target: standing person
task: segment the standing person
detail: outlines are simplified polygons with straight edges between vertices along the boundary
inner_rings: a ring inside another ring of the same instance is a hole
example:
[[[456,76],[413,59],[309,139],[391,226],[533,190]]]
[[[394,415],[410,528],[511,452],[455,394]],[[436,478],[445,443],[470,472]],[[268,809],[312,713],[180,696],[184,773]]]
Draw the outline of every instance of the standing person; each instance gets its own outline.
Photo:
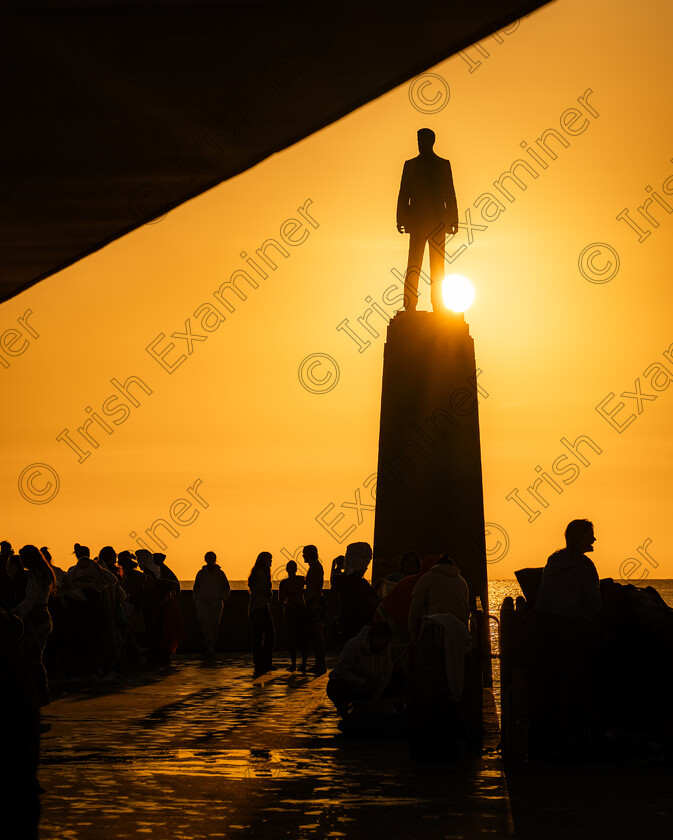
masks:
[[[341,579],[345,574],[345,555],[339,555],[332,560],[330,575],[330,587],[329,592],[326,597],[331,617],[333,618],[337,638],[341,643],[342,637],[342,631],[340,625],[340,606],[339,583]]]
[[[410,234],[408,263],[404,286],[405,309],[415,311],[417,307],[419,279],[426,243],[429,249],[431,284],[431,300],[433,311],[441,310],[441,284],[444,278],[445,266],[445,238],[447,234],[455,234],[458,229],[458,210],[450,162],[436,155],[433,150],[435,135],[431,129],[423,128],[417,132],[419,155],[404,164],[397,206],[397,228],[399,232]]]
[[[23,627],[19,618],[10,615],[0,607],[0,672],[2,676],[2,688],[0,692],[0,742],[2,746],[2,762],[5,769],[0,796],[0,810],[5,836],[25,840],[38,840],[38,825],[40,814],[38,771],[40,754],[39,735],[48,725],[40,725],[40,714],[37,693],[29,666],[20,649],[20,637]]]
[[[91,558],[89,547],[76,543],[73,552],[77,559],[76,564],[68,569],[67,580],[79,589],[85,596],[85,605],[80,616],[80,625],[77,631],[87,652],[86,659],[90,666],[91,672],[109,672],[116,662],[114,614],[115,590],[118,584],[117,575],[111,572],[105,562],[97,562]]]
[[[595,539],[593,523],[586,519],[571,521],[564,532],[566,547],[555,552],[548,558],[543,574],[534,610],[568,619],[579,619],[578,626],[586,626],[595,619],[602,607],[602,603],[599,588],[599,578],[595,563],[586,555],[592,552]]]
[[[66,659],[67,636],[65,626],[67,619],[63,604],[60,595],[60,590],[66,578],[66,571],[53,564],[51,554],[47,546],[42,546],[40,551],[54,573],[55,584],[52,588],[48,602],[48,607],[52,620],[52,630],[43,655],[43,662],[47,671],[55,681],[64,680]]]
[[[130,625],[126,634],[126,654],[129,661],[133,666],[140,666],[141,658],[139,640],[144,639],[145,629],[143,611],[144,607],[145,575],[140,571],[131,551],[125,550],[119,553],[117,560],[118,565],[121,570],[121,585],[127,596],[123,604]]]
[[[204,643],[204,659],[210,659],[214,658],[221,615],[225,601],[230,595],[230,586],[226,574],[216,562],[217,557],[214,551],[207,551],[204,556],[205,565],[197,572],[192,591],[197,615],[202,631]]]
[[[405,551],[401,558],[397,558],[399,571],[388,574],[379,584],[378,589],[378,593],[381,598],[385,598],[400,581],[407,577],[417,575],[421,567],[421,562],[418,554],[414,551]]]
[[[14,553],[10,542],[6,541],[0,541],[0,608],[8,610],[14,606],[12,580],[8,573],[7,562]]]
[[[110,572],[116,578],[116,585],[109,585],[102,594],[105,616],[105,639],[107,664],[108,668],[118,672],[122,666],[122,646],[128,623],[122,603],[126,595],[120,584],[120,568],[117,564],[117,553],[112,546],[106,545],[100,549],[95,562],[102,570]]]
[[[161,584],[161,571],[154,561],[153,553],[147,549],[140,548],[135,553],[136,559],[141,570],[145,576],[144,603],[145,643],[147,647],[147,656],[149,664],[156,665],[160,663],[163,628],[164,606],[162,602],[168,587]]]
[[[159,583],[160,596],[157,615],[160,637],[159,663],[164,666],[169,666],[171,656],[176,650],[184,635],[184,624],[179,604],[180,584],[176,575],[165,563],[166,555],[160,552],[153,554],[154,565],[159,569],[160,576]]]
[[[67,577],[69,582],[82,587],[91,587],[100,593],[108,587],[117,585],[118,580],[116,575],[109,571],[108,567],[96,562],[90,558],[90,551],[88,547],[75,543],[74,548],[74,553],[76,557],[76,563],[67,570]]]
[[[396,584],[393,588],[382,600],[376,612],[376,620],[386,621],[393,630],[394,638],[396,643],[408,646],[411,640],[409,629],[409,617],[414,589],[420,578],[428,572],[440,559],[440,555],[426,555],[417,574],[409,574]]]
[[[52,620],[48,607],[49,596],[56,582],[53,571],[37,547],[33,545],[25,545],[19,552],[22,562],[28,571],[26,597],[12,612],[24,622],[24,632],[20,646],[32,672],[41,706],[49,703],[49,691],[46,671],[43,664],[42,657],[47,639],[53,628]]]
[[[253,629],[253,645],[254,677],[258,676],[272,670],[272,658],[275,639],[275,629],[269,606],[272,599],[272,585],[271,576],[272,554],[263,550],[258,556],[248,578],[248,585],[250,592],[250,599],[248,613]]]
[[[422,619],[426,616],[451,613],[467,627],[469,622],[469,592],[467,583],[449,554],[445,552],[429,571],[418,579],[413,591],[409,615],[409,631],[413,641],[417,641],[421,630]]]
[[[175,592],[179,594],[180,590],[180,583],[177,575],[165,564],[166,556],[164,553],[153,553],[153,558],[155,565],[159,568],[161,579],[164,580],[170,581]]]
[[[331,584],[339,593],[339,626],[342,644],[357,635],[364,626],[370,623],[379,604],[379,600],[369,582],[363,578],[372,558],[372,548],[366,541],[348,544],[345,556],[345,574],[332,574]]]
[[[9,579],[8,600],[7,609],[11,611],[26,597],[26,590],[28,577],[28,573],[24,567],[20,555],[13,552],[7,556],[6,564],[7,574]]]
[[[472,647],[468,629],[469,617],[469,587],[449,553],[443,553],[426,574],[422,575],[414,586],[409,614],[409,631],[414,643],[414,654],[410,667],[409,694],[410,751],[413,758],[426,759],[442,758],[453,760],[458,758],[458,740],[460,732],[459,705],[464,696],[466,668],[466,658]]]
[[[98,556],[97,561],[100,566],[118,577],[119,573],[119,570],[117,566],[117,554],[115,550],[112,546],[107,545],[100,549]]]
[[[300,670],[305,674],[308,652],[308,613],[304,598],[305,577],[297,574],[297,563],[291,559],[286,565],[287,577],[279,583],[279,600],[283,607],[284,622],[289,645],[291,661],[290,671],[296,671],[296,664],[297,648],[301,651],[302,660]]]
[[[324,613],[324,600],[323,596],[324,578],[324,571],[318,556],[317,546],[309,544],[303,547],[302,555],[309,568],[306,575],[305,597],[308,614],[310,637],[314,646],[315,663],[311,671],[319,675],[326,673],[325,654],[325,645],[323,633]]]
[[[154,561],[154,554],[147,549],[142,548],[137,550],[135,554],[139,567],[146,575],[148,574],[152,575],[155,579],[161,579],[161,571]]]
[[[565,531],[565,548],[557,550],[548,558],[543,574],[535,606],[538,622],[541,657],[538,679],[534,688],[531,715],[531,750],[555,758],[580,754],[590,749],[597,724],[597,695],[596,674],[599,648],[598,617],[602,607],[598,574],[595,564],[587,555],[592,552],[595,539],[593,523],[586,519],[570,521]]]
[[[42,546],[40,550],[46,561],[51,567],[54,574],[57,587],[60,587],[66,575],[66,571],[62,569],[54,564],[52,558],[51,554],[47,546]]]

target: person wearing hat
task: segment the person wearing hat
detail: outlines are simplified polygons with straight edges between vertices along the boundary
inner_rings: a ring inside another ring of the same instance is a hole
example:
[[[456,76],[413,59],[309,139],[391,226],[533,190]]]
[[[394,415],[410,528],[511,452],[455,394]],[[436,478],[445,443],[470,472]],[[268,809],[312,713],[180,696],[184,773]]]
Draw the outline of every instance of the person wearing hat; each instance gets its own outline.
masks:
[[[140,569],[146,574],[150,574],[157,579],[161,579],[161,571],[155,562],[153,553],[146,549],[141,548],[137,550],[135,556]]]
[[[144,601],[145,575],[139,569],[138,565],[131,551],[123,551],[118,554],[117,563],[122,571],[122,577],[121,584],[127,595],[127,601],[125,602],[131,606],[130,615],[132,626],[137,623],[135,617],[139,615],[142,619],[142,612]],[[144,627],[138,629],[144,630]]]
[[[148,658],[150,663],[164,666],[170,664],[170,651],[175,649],[177,642],[175,638],[179,633],[179,627],[181,620],[176,617],[175,607],[177,603],[171,605],[171,609],[167,610],[173,587],[173,581],[169,579],[162,579],[161,568],[155,563],[155,555],[147,549],[141,548],[136,551],[136,558],[141,569],[145,575],[144,617],[148,650]],[[165,631],[165,621],[168,612],[172,623],[176,623],[176,628],[170,627],[170,640]]]
[[[161,552],[153,553],[154,563],[160,572],[160,583],[159,588],[160,594],[158,606],[158,619],[161,629],[161,635],[159,659],[161,665],[169,665],[171,656],[184,636],[184,625],[179,603],[180,584],[176,575],[165,563],[166,555]]]
[[[180,593],[180,583],[176,575],[165,563],[166,557],[164,553],[158,552],[153,554],[153,558],[155,565],[160,569],[161,580],[170,581],[176,593]]]
[[[139,640],[144,638],[145,628],[143,615],[146,579],[145,574],[140,570],[132,552],[125,550],[118,554],[117,563],[121,570],[121,586],[127,596],[122,606],[127,615],[129,625],[126,634],[126,654],[132,665],[140,665],[141,659]]]
[[[141,572],[132,551],[120,551],[117,557],[117,564],[122,571],[121,585],[126,595],[124,606],[129,619],[129,632],[126,639],[130,642],[129,655],[138,662],[140,658],[139,641],[145,634],[145,620],[143,616],[145,605],[145,575]]]

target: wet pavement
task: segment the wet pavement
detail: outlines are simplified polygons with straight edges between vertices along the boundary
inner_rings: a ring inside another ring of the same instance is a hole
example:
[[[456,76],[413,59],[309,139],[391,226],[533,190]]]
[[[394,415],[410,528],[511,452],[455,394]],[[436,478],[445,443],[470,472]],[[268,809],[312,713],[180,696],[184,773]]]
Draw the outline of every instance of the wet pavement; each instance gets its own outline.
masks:
[[[248,657],[229,658],[222,664],[203,666],[197,658],[181,656],[171,670],[124,678],[123,685],[96,687],[52,701],[42,717],[53,728],[43,736],[39,780],[44,789],[40,833],[41,840],[92,840],[96,838],[250,838],[387,838],[505,838],[514,836],[503,768],[497,749],[497,721],[492,695],[485,693],[485,744],[483,754],[465,756],[456,764],[427,764],[411,761],[406,740],[365,742],[346,739],[336,727],[337,718],[325,693],[327,676],[310,677],[280,669],[253,681]]]

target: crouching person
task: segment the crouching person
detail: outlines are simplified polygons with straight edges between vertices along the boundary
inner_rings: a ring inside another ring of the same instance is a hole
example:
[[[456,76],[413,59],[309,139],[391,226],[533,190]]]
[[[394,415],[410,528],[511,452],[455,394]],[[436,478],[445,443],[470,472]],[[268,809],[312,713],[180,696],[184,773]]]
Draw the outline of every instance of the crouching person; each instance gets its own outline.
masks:
[[[348,734],[375,735],[373,729],[377,728],[376,719],[387,711],[387,705],[383,699],[387,692],[393,671],[393,663],[391,652],[392,631],[388,624],[372,623],[364,626],[356,636],[346,642],[336,665],[330,675],[326,690],[327,695],[334,704],[341,719],[339,728]]]

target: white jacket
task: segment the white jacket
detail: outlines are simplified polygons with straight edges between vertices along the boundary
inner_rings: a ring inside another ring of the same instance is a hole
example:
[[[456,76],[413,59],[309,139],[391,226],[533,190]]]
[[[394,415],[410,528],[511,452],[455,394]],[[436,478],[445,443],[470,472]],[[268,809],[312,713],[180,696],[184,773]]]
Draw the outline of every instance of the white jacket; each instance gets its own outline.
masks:
[[[422,622],[420,643],[423,643],[423,634],[437,628],[441,635],[444,652],[444,661],[451,700],[458,703],[463,693],[465,669],[465,656],[474,646],[471,640],[466,625],[452,614],[437,614],[426,616]]]
[[[420,631],[422,618],[427,615],[443,614],[450,613],[464,623],[467,627],[469,620],[469,591],[466,581],[460,574],[460,568],[447,564],[437,564],[417,581],[413,591],[409,619],[409,630],[413,640],[417,639]]]

